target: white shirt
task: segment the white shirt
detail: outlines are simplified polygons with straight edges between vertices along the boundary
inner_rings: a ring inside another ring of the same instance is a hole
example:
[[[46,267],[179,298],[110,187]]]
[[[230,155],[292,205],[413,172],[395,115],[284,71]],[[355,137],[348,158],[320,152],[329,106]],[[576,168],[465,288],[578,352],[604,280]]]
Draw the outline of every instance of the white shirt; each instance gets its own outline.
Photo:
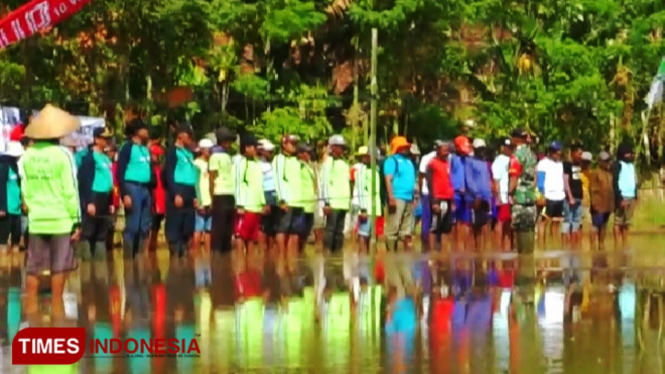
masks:
[[[557,201],[564,200],[566,195],[565,194],[563,166],[562,162],[556,162],[548,158],[543,158],[537,165],[537,173],[543,172],[545,173],[544,186],[544,196],[546,200]]]
[[[427,170],[428,167],[430,163],[436,156],[436,151],[433,151],[429,153],[422,157],[419,166],[419,173],[422,174],[426,174]],[[428,189],[427,184],[425,179],[423,179],[421,189],[421,194],[423,195],[427,195],[428,193]]]
[[[499,188],[500,200],[501,204],[509,204],[509,173],[510,157],[503,154],[499,154],[495,159],[491,167],[493,177],[496,182],[497,180],[499,184]]]

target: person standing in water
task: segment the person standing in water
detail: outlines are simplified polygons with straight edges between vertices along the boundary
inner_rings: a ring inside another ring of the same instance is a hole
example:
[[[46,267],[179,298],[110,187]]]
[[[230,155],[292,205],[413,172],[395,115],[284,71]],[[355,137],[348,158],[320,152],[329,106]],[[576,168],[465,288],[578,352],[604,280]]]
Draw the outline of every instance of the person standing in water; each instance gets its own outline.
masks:
[[[377,240],[381,240],[384,234],[385,221],[383,215],[381,203],[380,188],[381,183],[379,169],[377,164],[372,174],[370,148],[367,146],[362,146],[358,149],[357,154],[362,164],[356,174],[356,182],[354,186],[357,196],[359,196],[359,204],[360,212],[358,218],[358,226],[359,248],[359,253],[369,253],[372,232],[371,231],[371,218],[373,213],[376,217],[375,226]],[[372,178],[374,178],[374,194],[372,197]]]
[[[302,183],[300,169],[300,161],[295,157],[298,137],[291,135],[284,135],[281,142],[282,153],[276,156],[273,161],[273,168],[276,185],[277,198],[280,211],[276,229],[277,234],[276,238],[278,250],[281,255],[286,255],[287,248],[290,254],[295,254],[298,248],[298,229],[297,225],[303,212],[304,201],[302,201]]]
[[[263,187],[266,203],[270,211],[262,217],[261,226],[261,230],[259,236],[259,244],[265,251],[275,247],[275,230],[278,219],[279,209],[277,205],[277,201],[275,180],[272,165],[275,147],[273,143],[266,139],[259,140],[258,150],[263,176]]]
[[[80,238],[81,208],[77,183],[75,163],[72,153],[58,144],[61,138],[79,129],[81,124],[77,118],[60,109],[47,105],[26,129],[25,135],[36,142],[24,153],[22,165],[23,170],[22,191],[28,216],[31,237],[27,251],[26,264],[26,316],[34,316],[38,311],[37,297],[39,286],[39,277],[46,272],[50,272],[52,303],[52,314],[59,317],[64,315],[63,292],[67,274],[77,268],[77,262],[75,258],[72,245]]]
[[[299,230],[299,250],[302,253],[314,226],[314,213],[318,205],[318,187],[317,176],[314,168],[311,164],[311,155],[313,148],[309,145],[305,143],[300,143],[297,147],[297,152],[301,165],[302,194],[304,202],[303,214]]]
[[[0,156],[0,255],[8,252],[8,243],[11,236],[10,248],[12,252],[18,252],[21,240],[22,230],[21,222],[22,214],[21,186],[17,162],[24,152],[23,146],[17,141],[9,141],[5,153]]]
[[[217,130],[216,134],[217,146],[213,150],[209,160],[209,169],[210,187],[212,198],[212,218],[211,249],[216,252],[227,252],[231,251],[235,217],[235,206],[234,189],[235,183],[233,171],[233,162],[230,154],[231,146],[236,138],[236,134],[228,129],[223,127]]]
[[[166,197],[165,233],[172,259],[178,257],[184,257],[194,233],[194,228],[196,217],[195,213],[198,205],[196,188],[198,183],[198,172],[194,163],[193,153],[190,149],[193,139],[193,135],[190,127],[182,125],[176,129],[174,145],[166,152],[162,179],[165,187]]]
[[[598,157],[599,163],[598,168],[591,172],[589,180],[590,206],[593,227],[592,246],[597,238],[600,249],[604,247],[607,225],[610,216],[614,210],[615,197],[613,177],[611,167],[611,157],[609,153],[602,151]]]
[[[620,239],[625,246],[628,233],[631,225],[635,207],[638,200],[638,191],[637,176],[633,160],[634,155],[632,146],[624,143],[618,147],[617,154],[617,162],[615,162],[613,169],[613,177],[615,200],[615,205],[614,232],[615,244]]]
[[[328,142],[331,151],[330,156],[326,160],[322,168],[321,177],[321,198],[324,202],[324,213],[326,216],[326,225],[324,235],[324,249],[334,252],[341,250],[343,246],[345,218],[351,203],[351,193],[350,168],[348,163],[344,158],[344,153],[346,149],[346,142],[342,135],[333,135]]]
[[[416,169],[409,156],[410,145],[405,137],[397,136],[391,140],[390,146],[392,155],[383,162],[383,170],[388,200],[388,214],[385,231],[388,251],[398,251],[398,244],[403,244],[404,249],[410,249],[414,223],[413,209],[413,203],[416,190]]]
[[[509,171],[510,178],[509,195],[512,202],[512,226],[515,238],[518,253],[533,253],[535,245],[535,233],[537,209],[536,208],[536,170],[537,160],[536,156],[526,143],[528,135],[528,133],[522,129],[517,129],[512,132],[512,143],[514,147],[514,156],[511,160]]]
[[[561,232],[564,240],[568,242],[578,243],[583,211],[582,201],[584,196],[582,181],[582,146],[579,144],[573,144],[571,148],[571,162],[563,162],[564,174],[564,185],[566,193],[566,198],[564,202],[564,218],[561,227]]]
[[[152,190],[155,178],[152,171],[150,152],[146,145],[149,139],[148,127],[140,120],[134,119],[128,126],[129,139],[123,145],[118,156],[118,162],[117,177],[125,211],[125,227],[123,235],[123,253],[126,260],[144,252],[144,243],[148,236],[152,221]]]
[[[82,239],[79,243],[79,255],[83,261],[91,260],[93,253],[96,260],[102,260],[106,258],[106,243],[109,232],[110,217],[113,212],[112,198],[113,186],[112,163],[110,158],[106,155],[105,151],[108,141],[113,135],[107,128],[96,128],[93,133],[93,143],[81,157],[81,166],[78,172],[78,179],[81,205],[83,214],[82,233]]]
[[[152,172],[155,179],[154,188],[152,192],[152,208],[151,206],[152,216],[151,223],[147,243],[147,252],[154,253],[157,249],[159,235],[166,212],[166,194],[162,178],[163,162],[163,158],[165,154],[165,150],[161,144],[153,139],[149,147]]]
[[[240,150],[241,156],[234,162],[235,195],[237,220],[235,228],[236,246],[236,250],[249,253],[254,253],[258,240],[262,215],[265,213],[266,206],[265,195],[263,191],[263,174],[258,157],[257,149],[259,144],[256,138],[252,135],[247,134],[241,138]]]
[[[201,245],[202,240],[204,244],[204,252],[210,252],[210,234],[212,226],[211,212],[212,198],[210,192],[210,183],[208,167],[211,150],[214,146],[212,140],[205,138],[199,141],[198,146],[199,157],[194,162],[198,172],[197,196],[199,204],[197,208],[194,237],[192,249],[198,251]]]

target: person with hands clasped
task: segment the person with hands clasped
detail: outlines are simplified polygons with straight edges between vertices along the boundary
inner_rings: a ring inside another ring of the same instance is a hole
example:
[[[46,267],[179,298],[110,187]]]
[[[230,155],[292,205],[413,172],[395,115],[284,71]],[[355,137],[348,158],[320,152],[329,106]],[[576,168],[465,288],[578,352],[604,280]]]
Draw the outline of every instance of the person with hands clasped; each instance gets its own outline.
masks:
[[[388,217],[385,230],[387,250],[396,251],[399,243],[403,244],[404,248],[409,248],[413,231],[413,203],[417,184],[415,167],[409,156],[410,144],[405,137],[397,136],[391,140],[390,146],[392,155],[384,161],[383,170],[388,200]]]
[[[144,242],[147,238],[152,225],[152,191],[155,178],[152,169],[150,152],[147,145],[149,138],[149,132],[145,123],[138,118],[127,124],[127,131],[128,139],[123,145],[118,155],[117,179],[125,211],[125,226],[123,236],[123,254],[127,260],[144,251]]]
[[[334,251],[342,250],[344,238],[344,227],[346,215],[350,207],[351,201],[351,180],[350,167],[344,156],[345,151],[347,147],[345,140],[342,135],[334,135],[329,138],[328,144],[330,151],[330,156],[325,161],[322,167],[321,176],[321,198],[324,202],[324,214],[327,216],[323,242],[325,250]]]
[[[165,235],[172,258],[183,257],[193,236],[196,216],[198,174],[191,148],[193,140],[192,129],[188,126],[181,126],[176,129],[174,145],[166,152],[162,180],[164,184],[166,195]]]
[[[22,156],[22,191],[27,211],[31,235],[27,251],[25,288],[27,293],[25,312],[28,318],[37,317],[38,311],[37,295],[40,275],[50,272],[53,315],[64,315],[63,292],[67,274],[77,268],[77,262],[73,250],[72,244],[80,239],[81,209],[74,158],[70,151],[59,145],[59,139],[79,129],[80,121],[75,117],[60,109],[47,105],[26,129],[26,135],[36,142]]]
[[[370,148],[367,146],[362,146],[358,148],[357,154],[361,162],[361,167],[357,170],[354,187],[357,192],[356,195],[359,196],[359,204],[360,210],[358,220],[359,253],[368,253],[371,236],[371,217],[374,213],[376,217],[375,226],[377,240],[384,236],[385,226],[385,221],[383,216],[380,191],[381,183],[379,170],[377,165],[373,173],[371,167],[371,159]],[[375,185],[374,190],[374,194],[372,197],[372,181],[373,177]]]
[[[253,136],[248,134],[242,137],[240,147],[241,157],[237,158],[234,164],[235,186],[235,198],[237,209],[237,217],[235,229],[236,246],[236,250],[242,251],[253,252],[258,242],[262,215],[269,213],[269,208],[266,204],[265,195],[263,189],[263,173],[258,155],[258,140]]]
[[[22,211],[21,186],[17,161],[18,162],[24,151],[23,147],[19,141],[9,141],[5,153],[0,156],[0,254],[6,253],[8,249],[8,242],[11,236],[11,248],[12,252],[18,252],[22,233],[21,219]]]
[[[298,247],[298,229],[297,225],[303,212],[303,208],[305,203],[302,198],[301,164],[296,155],[296,146],[298,142],[298,137],[293,135],[284,135],[281,142],[282,151],[279,155],[275,156],[272,163],[276,187],[279,214],[277,219],[276,236],[277,247],[280,254],[286,254],[287,249],[292,253],[296,254]]]
[[[113,185],[112,162],[105,152],[108,141],[113,135],[107,128],[98,128],[93,131],[93,143],[81,157],[81,164],[78,174],[79,191],[83,215],[82,232],[82,240],[78,243],[79,255],[83,261],[89,260],[93,254],[95,258],[101,260],[106,258],[106,242],[111,222],[110,217],[114,210],[112,199]]]

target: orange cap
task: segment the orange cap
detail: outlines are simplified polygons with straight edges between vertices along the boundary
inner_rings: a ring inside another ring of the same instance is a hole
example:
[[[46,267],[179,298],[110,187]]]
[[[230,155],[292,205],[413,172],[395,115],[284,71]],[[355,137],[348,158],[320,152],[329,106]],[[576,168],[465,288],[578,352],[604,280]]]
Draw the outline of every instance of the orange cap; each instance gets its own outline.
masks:
[[[405,137],[401,136],[397,136],[392,139],[390,143],[390,149],[392,154],[393,154],[397,153],[399,149],[406,147],[410,147],[410,144]]]
[[[470,141],[469,141],[468,137],[461,135],[457,137],[456,137],[454,141],[454,144],[457,151],[465,155],[466,155],[470,154],[472,150],[472,146]]]

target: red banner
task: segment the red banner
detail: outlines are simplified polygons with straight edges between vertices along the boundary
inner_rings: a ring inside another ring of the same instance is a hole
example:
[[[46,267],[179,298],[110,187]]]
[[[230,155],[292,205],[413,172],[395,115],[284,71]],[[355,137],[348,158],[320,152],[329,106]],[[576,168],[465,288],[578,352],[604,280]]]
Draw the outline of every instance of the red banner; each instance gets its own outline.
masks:
[[[27,38],[38,32],[47,30],[76,13],[91,0],[33,0],[28,3],[15,10],[0,20],[0,50],[23,39]]]

